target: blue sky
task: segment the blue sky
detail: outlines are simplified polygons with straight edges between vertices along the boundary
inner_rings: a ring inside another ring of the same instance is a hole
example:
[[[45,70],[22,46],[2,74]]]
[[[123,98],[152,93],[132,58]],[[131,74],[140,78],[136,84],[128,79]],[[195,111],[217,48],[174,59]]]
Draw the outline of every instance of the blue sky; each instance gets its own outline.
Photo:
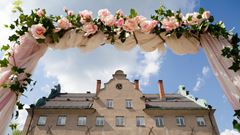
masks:
[[[141,86],[143,93],[158,93],[157,84],[157,80],[161,79],[164,81],[165,91],[168,93],[176,92],[179,85],[185,85],[187,89],[192,94],[197,97],[206,99],[216,110],[215,115],[219,129],[222,133],[226,129],[232,129],[232,118],[233,112],[231,107],[224,95],[221,87],[213,74],[203,50],[201,49],[197,54],[191,55],[185,55],[181,56],[173,54],[169,48],[163,55],[157,52],[149,53],[141,53],[137,47],[129,52],[121,52],[117,50],[111,45],[107,45],[88,53],[81,53],[78,49],[56,50],[49,50],[43,58],[39,62],[38,66],[34,72],[33,77],[38,82],[33,91],[26,93],[26,97],[21,98],[22,102],[29,104],[34,103],[39,97],[48,95],[51,87],[58,82],[62,85],[64,92],[78,92],[95,91],[95,80],[100,79],[105,83],[111,78],[111,74],[117,69],[121,69],[128,73],[131,80],[140,79]],[[48,2],[42,2],[41,0],[31,1],[23,0],[23,9],[27,12],[35,8],[46,8],[48,13],[53,14],[63,14],[62,8],[65,6],[77,12],[86,9],[92,10],[96,14],[99,9],[104,8],[108,8],[113,12],[120,8],[127,14],[130,8],[135,8],[141,14],[148,18],[161,3],[171,9],[176,10],[180,8],[185,12],[197,10],[200,6],[210,11],[214,16],[216,21],[222,20],[228,29],[235,27],[235,33],[240,31],[239,17],[240,9],[238,8],[240,1],[236,0],[227,1],[227,0],[216,1],[198,0],[164,0],[160,1],[154,0],[143,0],[140,2],[136,0],[127,1],[113,0],[94,0],[90,1],[84,0],[80,1],[74,0],[70,1],[56,0],[48,0]],[[0,3],[0,14],[4,18],[0,24],[4,24],[10,22],[14,16],[10,11],[11,2],[2,0]],[[1,44],[5,43],[8,31],[0,27],[4,34],[0,34]],[[26,116],[26,112],[21,112],[20,123],[24,122]]]

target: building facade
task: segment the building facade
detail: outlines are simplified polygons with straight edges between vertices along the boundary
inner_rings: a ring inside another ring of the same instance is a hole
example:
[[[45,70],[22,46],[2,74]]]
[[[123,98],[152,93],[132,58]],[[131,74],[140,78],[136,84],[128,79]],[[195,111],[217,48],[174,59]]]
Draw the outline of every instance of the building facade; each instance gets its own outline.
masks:
[[[193,98],[182,88],[179,93],[165,94],[162,80],[158,80],[159,94],[143,94],[139,88],[138,80],[135,80],[133,83],[129,81],[123,71],[119,70],[114,73],[112,78],[109,82],[105,83],[103,88],[101,88],[101,81],[97,80],[96,93],[62,93],[58,90],[52,90],[52,91],[48,98],[43,98],[37,102],[36,106],[28,109],[28,116],[24,127],[23,134],[34,135],[44,135],[48,134],[53,135],[218,135],[219,133],[216,122],[214,118],[214,110],[208,107],[205,102],[201,102],[201,99]]]

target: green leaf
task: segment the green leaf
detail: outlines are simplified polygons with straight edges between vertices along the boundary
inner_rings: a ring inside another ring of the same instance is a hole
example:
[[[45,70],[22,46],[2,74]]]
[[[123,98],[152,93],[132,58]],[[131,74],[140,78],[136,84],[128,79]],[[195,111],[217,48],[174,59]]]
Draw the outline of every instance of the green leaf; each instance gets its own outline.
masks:
[[[43,39],[36,39],[38,43],[44,43],[45,40]]]
[[[129,17],[132,18],[136,17],[137,15],[137,13],[135,9],[131,9],[130,12],[130,13]]]
[[[3,25],[5,26],[3,27],[8,28],[8,25],[6,24]]]
[[[199,11],[200,14],[203,14],[205,10],[203,9],[205,8],[200,8]]]
[[[7,51],[10,47],[7,43],[5,46],[4,44],[1,48],[1,51]]]
[[[171,16],[169,17],[174,16],[174,12],[173,14],[172,10],[167,10],[166,12],[166,16]]]
[[[10,27],[11,29],[15,29],[15,25],[11,24]]]
[[[16,103],[16,104],[19,110],[22,110],[23,108],[24,104],[23,104],[19,102]]]
[[[240,124],[236,121],[238,120],[233,120],[232,124],[233,124],[234,129],[238,130],[239,133],[240,131]]]
[[[19,74],[24,73],[25,68],[20,68],[16,66],[14,66],[11,68],[12,72],[17,73]]]
[[[7,67],[9,63],[7,59],[5,58],[1,60],[0,61],[0,67]]]
[[[214,21],[214,17],[212,16],[210,16],[208,20],[210,21],[208,22],[213,22]]]
[[[239,63],[235,61],[231,64],[233,65],[228,68],[232,70],[235,72],[237,72],[240,68],[240,63]]]
[[[14,42],[12,41],[17,41],[19,37],[20,36],[18,36],[15,34],[11,35],[13,36],[9,36],[8,40],[9,38],[9,41]]]

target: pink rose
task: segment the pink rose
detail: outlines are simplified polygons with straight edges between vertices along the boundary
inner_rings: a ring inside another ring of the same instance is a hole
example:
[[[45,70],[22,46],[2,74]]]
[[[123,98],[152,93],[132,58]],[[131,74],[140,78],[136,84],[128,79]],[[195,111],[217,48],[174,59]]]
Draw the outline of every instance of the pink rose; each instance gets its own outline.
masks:
[[[138,29],[138,24],[136,19],[134,18],[130,18],[132,19],[127,19],[123,27],[124,29],[125,30],[129,32],[132,32]]]
[[[66,29],[65,30],[70,28],[71,26],[72,28],[72,25],[67,18],[63,17],[65,18],[60,18],[62,19],[58,20],[57,24],[58,22],[58,27],[62,29]]]
[[[96,25],[92,23],[85,23],[87,24],[83,25],[83,29],[82,30],[87,33],[84,34],[84,36],[88,36],[97,32],[98,28],[97,25]]]
[[[147,18],[143,16],[136,16],[135,18],[137,23],[140,24],[144,21],[148,19]]]
[[[70,16],[71,16],[75,13],[74,12],[70,10],[71,11],[67,11],[67,15]]]
[[[41,9],[40,8],[37,12],[37,14],[39,17],[43,17],[45,14],[43,10]]]
[[[45,34],[46,30],[43,26],[42,24],[35,24],[37,25],[32,25],[30,30],[32,34],[35,39],[45,39],[44,32]]]
[[[145,33],[149,33],[154,29],[158,22],[155,20],[153,20],[149,21],[151,20],[147,20],[145,21],[140,24],[141,30],[141,31]]]
[[[88,10],[82,10],[84,11],[80,11],[79,14],[81,18],[81,23],[83,23],[90,22],[92,18],[92,12]]]
[[[121,18],[117,20],[115,24],[117,27],[122,27],[124,23],[124,19],[122,18]]]
[[[98,15],[101,21],[104,21],[105,18],[111,14],[109,10],[107,9],[101,9],[98,11]]]
[[[207,19],[209,19],[211,15],[210,12],[211,11],[206,11],[202,14],[202,18]]]
[[[124,15],[123,11],[119,9],[119,10],[116,11],[116,15],[120,17],[122,17]]]
[[[109,15],[105,17],[103,21],[105,25],[109,26],[113,26],[115,24],[116,20],[114,16],[113,15]]]
[[[177,21],[175,17],[167,17],[169,18],[165,18],[161,21],[162,25],[163,28],[166,29],[167,32],[175,29],[178,27],[179,27],[179,23]]]

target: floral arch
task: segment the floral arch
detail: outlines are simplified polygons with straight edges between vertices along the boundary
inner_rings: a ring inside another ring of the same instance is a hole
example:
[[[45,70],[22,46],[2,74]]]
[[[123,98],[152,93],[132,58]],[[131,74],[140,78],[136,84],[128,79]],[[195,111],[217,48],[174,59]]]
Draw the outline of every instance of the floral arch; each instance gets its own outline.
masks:
[[[150,52],[158,49],[161,54],[167,46],[176,54],[183,55],[196,53],[201,48],[203,48],[216,77],[223,88],[225,94],[238,116],[240,105],[239,101],[240,97],[240,52],[238,44],[239,40],[238,35],[227,31],[222,22],[217,23],[213,23],[214,19],[210,12],[200,8],[198,12],[190,13],[184,15],[179,11],[174,12],[161,6],[150,19],[137,15],[137,12],[133,9],[130,10],[130,15],[126,16],[120,9],[113,15],[106,9],[99,10],[97,19],[92,17],[92,12],[87,10],[80,11],[78,15],[67,9],[64,9],[66,13],[66,17],[55,16],[51,15],[47,17],[45,9],[38,9],[34,10],[28,15],[24,14],[21,8],[17,7],[20,16],[11,24],[5,26],[15,31],[15,34],[9,37],[9,41],[13,43],[12,45],[3,45],[1,50],[5,52],[3,59],[0,62],[1,71],[0,86],[0,120],[2,124],[0,127],[0,133],[3,133],[11,117],[11,114],[14,110],[16,104],[19,110],[24,106],[18,101],[18,97],[22,95],[27,90],[27,86],[32,84],[31,73],[39,60],[44,54],[48,47],[56,49],[79,48],[83,51],[90,51],[104,44],[113,44],[115,48],[123,51],[127,51],[138,45],[142,51]]]

